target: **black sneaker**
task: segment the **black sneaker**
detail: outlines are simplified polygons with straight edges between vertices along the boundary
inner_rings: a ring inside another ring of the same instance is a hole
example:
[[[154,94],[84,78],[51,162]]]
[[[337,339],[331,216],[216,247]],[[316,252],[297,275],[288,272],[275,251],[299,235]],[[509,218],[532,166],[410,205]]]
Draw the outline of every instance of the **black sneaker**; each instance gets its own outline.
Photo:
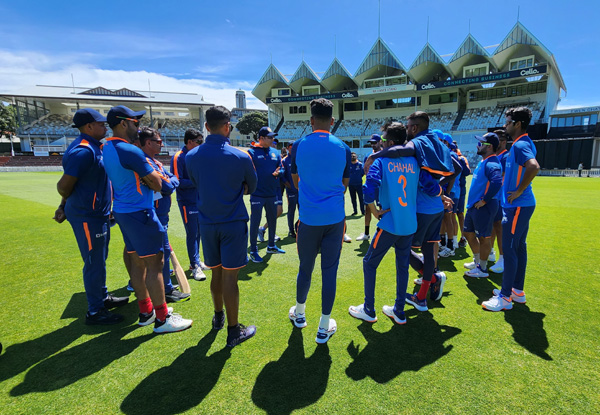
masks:
[[[125,305],[129,302],[129,297],[118,297],[111,295],[113,294],[108,294],[107,298],[104,300],[104,304],[105,308],[109,309]]]
[[[444,272],[435,272],[436,279],[436,283],[432,283],[429,288],[430,299],[436,301],[440,300],[442,298],[444,285],[447,278]]]
[[[291,231],[288,233],[288,237],[296,238],[297,236],[295,232],[293,231]]]
[[[212,320],[212,326],[214,330],[220,330],[224,327],[225,319],[225,315],[224,311],[220,311],[222,312],[215,312],[215,313]]]
[[[139,318],[138,325],[141,326],[146,326],[151,324],[155,322],[156,318],[155,310],[151,310],[153,311],[150,313],[139,313]]]
[[[237,324],[239,325],[232,327],[228,327],[227,347],[234,347],[247,340],[254,336],[256,332],[256,327],[253,325],[247,327],[241,324]]]
[[[86,315],[86,319],[85,324],[90,325],[110,325],[119,323],[124,320],[124,316],[116,313],[112,313],[105,308],[92,315],[88,312]]]
[[[175,288],[169,293],[165,293],[166,302],[169,303],[173,303],[182,302],[190,300],[191,296],[191,294],[187,293],[183,293],[177,289]]]
[[[468,242],[465,237],[461,237],[460,242],[459,240],[458,247],[461,248],[465,248],[467,246]]]

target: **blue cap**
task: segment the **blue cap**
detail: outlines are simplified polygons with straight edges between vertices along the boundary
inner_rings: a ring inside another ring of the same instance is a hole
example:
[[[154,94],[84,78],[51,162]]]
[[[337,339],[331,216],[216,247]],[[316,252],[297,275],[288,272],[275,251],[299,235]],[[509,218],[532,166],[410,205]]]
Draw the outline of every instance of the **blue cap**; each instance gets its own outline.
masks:
[[[288,147],[293,146],[293,145],[295,141],[293,140],[289,141],[287,144],[286,142],[286,147]]]
[[[498,136],[494,133],[489,132],[482,136],[477,136],[476,134],[475,138],[479,141],[483,143],[487,143],[491,144],[494,150],[495,151],[496,151],[499,144],[499,140]]]
[[[376,143],[381,141],[381,136],[377,134],[373,134],[369,140],[367,141],[370,143]]]
[[[112,107],[109,111],[106,118],[108,123],[111,128],[115,126],[121,122],[123,118],[116,118],[118,117],[138,119],[142,117],[147,112],[144,110],[136,112],[123,105]]]
[[[453,141],[453,143],[449,143],[449,147],[451,151],[452,150],[456,151],[458,147],[457,146]]]
[[[449,143],[447,144],[451,144],[453,143],[453,139],[451,135],[447,133],[444,133],[443,136],[444,136],[443,139]]]
[[[431,131],[437,136],[439,140],[444,140],[444,133],[439,129],[435,129]]]
[[[264,126],[266,127],[263,127],[259,130],[258,137],[274,137],[278,135],[277,133],[272,132],[272,131],[268,126]]]
[[[104,122],[108,120],[97,111],[93,109],[89,108],[79,109],[74,115],[73,118],[73,123],[72,128],[79,128],[89,123],[96,122]]]

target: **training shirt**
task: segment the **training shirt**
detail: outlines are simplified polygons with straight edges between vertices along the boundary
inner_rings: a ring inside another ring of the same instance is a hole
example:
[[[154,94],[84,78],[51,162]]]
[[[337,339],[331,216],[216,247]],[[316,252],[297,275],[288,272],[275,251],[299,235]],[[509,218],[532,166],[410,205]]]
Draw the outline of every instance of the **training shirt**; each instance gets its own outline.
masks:
[[[294,143],[291,154],[291,173],[299,175],[299,220],[308,225],[314,226],[329,225],[338,223],[345,219],[344,200],[345,187],[342,181],[343,178],[349,178],[349,170],[351,162],[351,152],[349,147],[335,136],[324,130],[317,130]]]
[[[170,171],[179,181],[179,185],[176,190],[176,195],[177,201],[184,205],[191,205],[195,204],[198,197],[196,189],[189,176],[186,168],[186,164],[185,160],[188,150],[186,146],[183,146],[181,150],[176,153],[172,158],[171,162]]]
[[[212,134],[206,137],[204,144],[193,149],[186,155],[187,172],[198,193],[197,205],[199,213],[199,224],[214,224],[238,221],[248,221],[249,217],[243,199],[245,183],[248,188],[248,193],[252,193],[256,190],[257,182],[257,176],[251,159],[247,153],[230,146],[228,137]]]
[[[467,210],[479,201],[483,200],[487,203],[489,203],[500,189],[502,185],[502,172],[499,160],[495,154],[492,154],[480,162],[474,171],[470,186],[467,203]]]
[[[365,204],[374,203],[375,189],[379,189],[379,201],[383,210],[392,209],[383,215],[377,226],[386,231],[395,235],[411,235],[417,230],[416,203],[417,191],[419,179],[419,169],[415,157],[403,157],[393,159],[389,158],[377,158],[371,166],[367,175],[365,186]]]
[[[251,195],[259,197],[273,197],[277,195],[280,184],[278,176],[274,176],[273,174],[277,168],[282,166],[281,161],[281,156],[271,147],[266,148],[256,145],[247,150],[247,152],[250,156],[252,158],[258,179],[257,189]]]
[[[462,170],[455,178],[455,180],[452,188],[450,191],[450,197],[454,199],[458,199],[460,196],[461,191],[460,184],[460,179],[462,175]],[[459,164],[460,164],[460,160],[457,154],[451,151],[451,157]]]
[[[288,183],[290,187],[286,186],[286,190],[288,194],[298,195],[298,190],[295,186],[291,174],[291,158],[289,154],[282,160],[283,170],[283,175],[281,175],[281,179],[284,183]]]
[[[175,190],[179,184],[178,179],[172,174],[165,169],[161,162],[153,158],[146,156],[147,160],[151,164],[155,171],[157,171],[161,177],[161,197],[155,200],[154,201],[154,208],[158,217],[167,217],[170,211],[172,201],[171,200],[171,195]]]
[[[358,161],[355,163],[351,163],[349,168],[350,174],[349,181],[349,185],[356,186],[362,186],[362,177],[364,176],[364,172],[363,163],[362,163]]]
[[[103,151],[105,168],[112,185],[114,196],[113,207],[113,211],[119,213],[130,213],[152,208],[153,196],[154,192],[141,181],[141,178],[153,173],[154,169],[147,160],[145,155],[141,149],[121,138],[112,137],[107,139],[103,147]]]
[[[458,160],[460,165],[462,169],[460,176],[458,179],[461,190],[461,192],[465,190],[466,188],[466,177],[470,175],[471,175],[470,165],[469,167],[468,160],[462,155],[458,155]]]
[[[417,213],[426,214],[437,214],[444,211],[444,206],[441,197],[443,190],[438,181],[427,170],[420,170],[419,177],[419,181],[417,195]]]
[[[66,217],[70,219],[89,217],[104,217],[110,214],[111,196],[110,183],[105,170],[102,152],[99,141],[85,134],[81,134],[69,146],[63,155],[62,164],[65,174],[76,177],[77,181],[70,196],[66,200],[66,204],[64,209]]]
[[[504,175],[506,159],[507,154],[507,150],[505,149],[499,154],[497,154],[497,157],[501,166],[502,176],[503,177]],[[498,191],[494,197],[494,199],[499,200],[500,202],[502,192]]]
[[[531,182],[520,197],[514,200],[512,204],[507,202],[508,192],[512,192],[518,189],[520,183],[524,176],[525,172],[524,164],[531,159],[535,159],[537,152],[535,145],[527,134],[523,134],[514,141],[507,155],[504,178],[504,184],[502,187],[502,207],[510,208],[515,207],[536,206],[536,201],[532,189]]]

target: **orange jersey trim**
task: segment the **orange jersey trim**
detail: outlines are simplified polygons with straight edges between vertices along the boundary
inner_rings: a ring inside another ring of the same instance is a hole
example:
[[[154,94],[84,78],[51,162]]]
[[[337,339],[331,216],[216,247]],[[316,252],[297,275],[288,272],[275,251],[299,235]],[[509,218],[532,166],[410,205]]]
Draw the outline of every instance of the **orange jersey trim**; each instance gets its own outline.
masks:
[[[136,181],[137,192],[142,195],[143,195],[142,191],[141,190],[141,184],[139,175],[135,172],[133,172],[135,177]]]
[[[420,168],[429,172],[437,174],[444,176],[449,176],[455,173],[453,172],[444,172],[432,169],[428,167],[424,166]]]
[[[518,217],[520,213],[521,207],[517,207],[516,211],[511,228],[511,232],[514,236],[515,233]]]
[[[178,159],[182,152],[181,150],[175,154],[173,163],[174,175],[179,179],[178,165],[177,163]]]
[[[86,238],[88,243],[88,248],[90,252],[92,249],[92,243],[91,239],[87,222],[83,222],[83,226]]]
[[[380,228],[375,237],[373,243],[373,249],[376,249],[377,247],[378,242],[383,230],[383,229]]]

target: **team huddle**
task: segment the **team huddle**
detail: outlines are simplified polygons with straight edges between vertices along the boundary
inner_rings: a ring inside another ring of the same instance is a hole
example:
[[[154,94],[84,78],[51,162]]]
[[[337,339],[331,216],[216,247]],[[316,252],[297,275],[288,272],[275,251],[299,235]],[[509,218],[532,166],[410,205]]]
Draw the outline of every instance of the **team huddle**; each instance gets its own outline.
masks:
[[[365,231],[356,240],[368,241],[371,215],[380,221],[363,261],[364,303],[349,307],[350,316],[372,323],[377,321],[374,292],[378,265],[393,246],[396,258],[396,298],[393,305],[383,305],[382,312],[398,324],[406,324],[405,303],[427,312],[427,298],[438,302],[442,297],[447,276],[437,268],[437,257],[453,256],[457,247],[468,243],[473,253],[473,262],[465,264],[466,276],[476,278],[487,277],[490,272],[503,272],[502,288],[481,304],[485,310],[496,311],[512,309],[513,302],[525,303],[524,284],[527,261],[526,235],[536,202],[530,185],[539,169],[535,147],[526,133],[532,111],[523,107],[507,110],[505,128],[478,138],[477,153],[484,158],[475,169],[467,198],[465,177],[471,173],[468,164],[450,135],[430,128],[428,115],[422,111],[411,114],[406,123],[388,122],[370,140],[374,150],[361,164],[346,144],[330,133],[334,123],[332,102],[323,98],[310,102],[312,133],[287,145],[285,159],[272,148],[276,135],[266,126],[258,132],[258,140],[246,152],[229,145],[231,112],[220,105],[206,110],[207,137],[192,129],[186,131],[183,148],[172,157],[170,172],[156,159],[163,143],[157,130],[139,125],[145,111],[135,112],[124,106],[112,107],[105,118],[93,109],[78,109],[72,121],[81,134],[69,147],[63,157],[64,173],[56,187],[63,198],[53,218],[59,223],[69,220],[84,262],[83,276],[88,305],[86,324],[117,324],[125,318],[109,310],[127,303],[129,298],[109,295],[106,285],[106,261],[113,218],[120,228],[125,244],[123,259],[139,308],[139,326],[154,324],[154,333],[178,332],[190,328],[193,322],[174,312],[167,304],[190,300],[190,295],[171,283],[169,258],[174,256],[167,235],[172,194],[175,190],[184,226],[192,276],[199,281],[207,279],[204,271],[211,270],[210,288],[214,306],[213,329],[221,330],[227,321],[227,346],[232,347],[256,335],[256,327],[238,322],[239,296],[238,273],[249,261],[262,262],[257,243],[268,232],[267,254],[286,254],[277,244],[276,221],[282,213],[282,192],[286,190],[288,235],[296,238],[299,261],[296,288],[296,304],[289,309],[289,317],[295,327],[307,327],[306,303],[316,258],[320,251],[322,277],[321,314],[315,342],[325,344],[338,328],[331,316],[336,294],[336,280],[343,242],[352,241],[346,233],[345,192],[350,186],[353,214],[357,214],[356,195],[365,218]],[[407,292],[409,266],[420,273],[416,293]],[[499,258],[490,269],[487,262],[494,262],[494,238],[498,240]],[[250,218],[242,197],[250,195]],[[114,133],[101,144],[107,133],[106,122]],[[266,225],[260,226],[263,207],[266,213]],[[513,140],[510,150],[506,151],[507,137]],[[204,262],[198,256],[201,243]],[[458,240],[459,225],[463,236]]]

